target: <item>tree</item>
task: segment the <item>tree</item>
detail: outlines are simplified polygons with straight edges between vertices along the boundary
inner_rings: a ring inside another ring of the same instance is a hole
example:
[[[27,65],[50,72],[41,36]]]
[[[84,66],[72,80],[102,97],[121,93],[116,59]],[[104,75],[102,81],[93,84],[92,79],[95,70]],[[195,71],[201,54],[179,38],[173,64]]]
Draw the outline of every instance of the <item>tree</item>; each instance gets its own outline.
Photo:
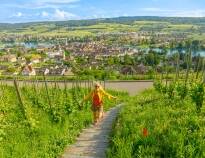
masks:
[[[71,54],[71,52],[66,50],[64,52],[66,57],[69,57]]]
[[[133,60],[127,53],[124,57],[124,64],[127,65],[132,65],[133,64]]]
[[[159,64],[160,60],[159,55],[156,53],[151,53],[153,52],[149,53],[149,54],[145,56],[145,61],[147,65],[151,66],[155,66]]]
[[[200,41],[198,40],[194,40],[193,42],[192,40],[191,46],[193,53],[194,56],[198,55],[197,54],[198,49],[199,51],[200,45]]]
[[[7,70],[7,72],[14,73],[16,70],[17,69],[13,66],[9,66]]]
[[[117,56],[113,57],[114,61],[115,64],[118,65],[120,64],[120,60],[119,57],[115,57]]]
[[[21,57],[22,55],[21,51],[17,51],[16,53],[17,57]]]
[[[107,63],[109,66],[114,65],[114,61],[113,57],[109,57],[107,61]]]
[[[32,56],[29,54],[25,56],[25,58],[27,62],[31,62],[31,60]]]

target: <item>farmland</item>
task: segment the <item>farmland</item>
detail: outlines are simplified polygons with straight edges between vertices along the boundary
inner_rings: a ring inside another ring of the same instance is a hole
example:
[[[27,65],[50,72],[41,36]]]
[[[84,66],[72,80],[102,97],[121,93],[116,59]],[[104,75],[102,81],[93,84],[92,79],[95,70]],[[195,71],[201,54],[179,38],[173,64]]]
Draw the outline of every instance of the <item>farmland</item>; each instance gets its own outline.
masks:
[[[94,36],[98,33],[104,33],[125,32],[148,31],[153,31],[166,32],[170,33],[175,31],[178,32],[193,33],[192,35],[196,34],[200,34],[201,30],[203,27],[203,19],[197,18],[181,18],[145,17],[126,17],[124,18],[102,19],[74,21],[64,22],[41,22],[37,23],[19,24],[9,25],[6,28],[3,24],[0,28],[1,33],[5,34],[28,35],[35,35],[39,34],[42,36],[70,36],[77,37]]]

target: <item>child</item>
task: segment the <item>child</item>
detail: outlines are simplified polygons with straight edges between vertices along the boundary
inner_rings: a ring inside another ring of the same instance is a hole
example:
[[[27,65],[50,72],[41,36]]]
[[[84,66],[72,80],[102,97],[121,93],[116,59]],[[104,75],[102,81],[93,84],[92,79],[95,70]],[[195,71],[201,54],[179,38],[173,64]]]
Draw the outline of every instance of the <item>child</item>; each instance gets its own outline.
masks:
[[[99,83],[95,83],[95,87],[94,90],[91,91],[90,94],[87,95],[84,99],[81,104],[83,104],[83,102],[88,101],[86,100],[93,99],[91,100],[92,102],[92,108],[91,108],[93,112],[94,121],[94,125],[98,124],[99,121],[102,117],[103,119],[103,96],[107,96],[109,100],[110,99],[115,99],[117,98],[111,95],[106,92],[105,91]]]

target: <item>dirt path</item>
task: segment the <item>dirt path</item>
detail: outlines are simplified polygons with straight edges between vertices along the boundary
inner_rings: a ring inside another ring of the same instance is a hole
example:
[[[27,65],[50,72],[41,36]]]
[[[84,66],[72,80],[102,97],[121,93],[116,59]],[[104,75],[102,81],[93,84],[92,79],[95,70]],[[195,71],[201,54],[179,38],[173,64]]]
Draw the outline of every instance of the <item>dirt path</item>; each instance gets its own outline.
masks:
[[[105,153],[109,143],[108,137],[112,129],[112,124],[116,117],[118,113],[120,108],[121,108],[122,104],[121,104],[117,106],[113,108],[112,108],[107,112],[106,113],[104,118],[100,123],[99,125],[95,126],[91,126],[88,128],[83,130],[83,131],[77,139],[76,143],[67,147],[64,153],[61,158],[105,158],[106,156],[106,154]]]

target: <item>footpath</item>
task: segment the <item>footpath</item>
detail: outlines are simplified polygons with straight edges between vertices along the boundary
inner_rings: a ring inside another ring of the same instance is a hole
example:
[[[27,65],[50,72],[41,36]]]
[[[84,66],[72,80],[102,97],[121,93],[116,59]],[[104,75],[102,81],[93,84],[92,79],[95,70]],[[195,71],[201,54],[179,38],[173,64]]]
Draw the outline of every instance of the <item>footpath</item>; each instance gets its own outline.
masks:
[[[103,119],[98,125],[94,126],[92,125],[88,128],[83,130],[79,137],[77,139],[76,143],[72,145],[70,145],[66,148],[64,154],[60,157],[63,158],[105,158],[106,156],[106,150],[109,144],[109,135],[112,129],[112,125],[114,120],[115,120],[120,109],[122,105],[123,104],[120,104],[113,108],[112,108],[107,112],[105,114]]]

